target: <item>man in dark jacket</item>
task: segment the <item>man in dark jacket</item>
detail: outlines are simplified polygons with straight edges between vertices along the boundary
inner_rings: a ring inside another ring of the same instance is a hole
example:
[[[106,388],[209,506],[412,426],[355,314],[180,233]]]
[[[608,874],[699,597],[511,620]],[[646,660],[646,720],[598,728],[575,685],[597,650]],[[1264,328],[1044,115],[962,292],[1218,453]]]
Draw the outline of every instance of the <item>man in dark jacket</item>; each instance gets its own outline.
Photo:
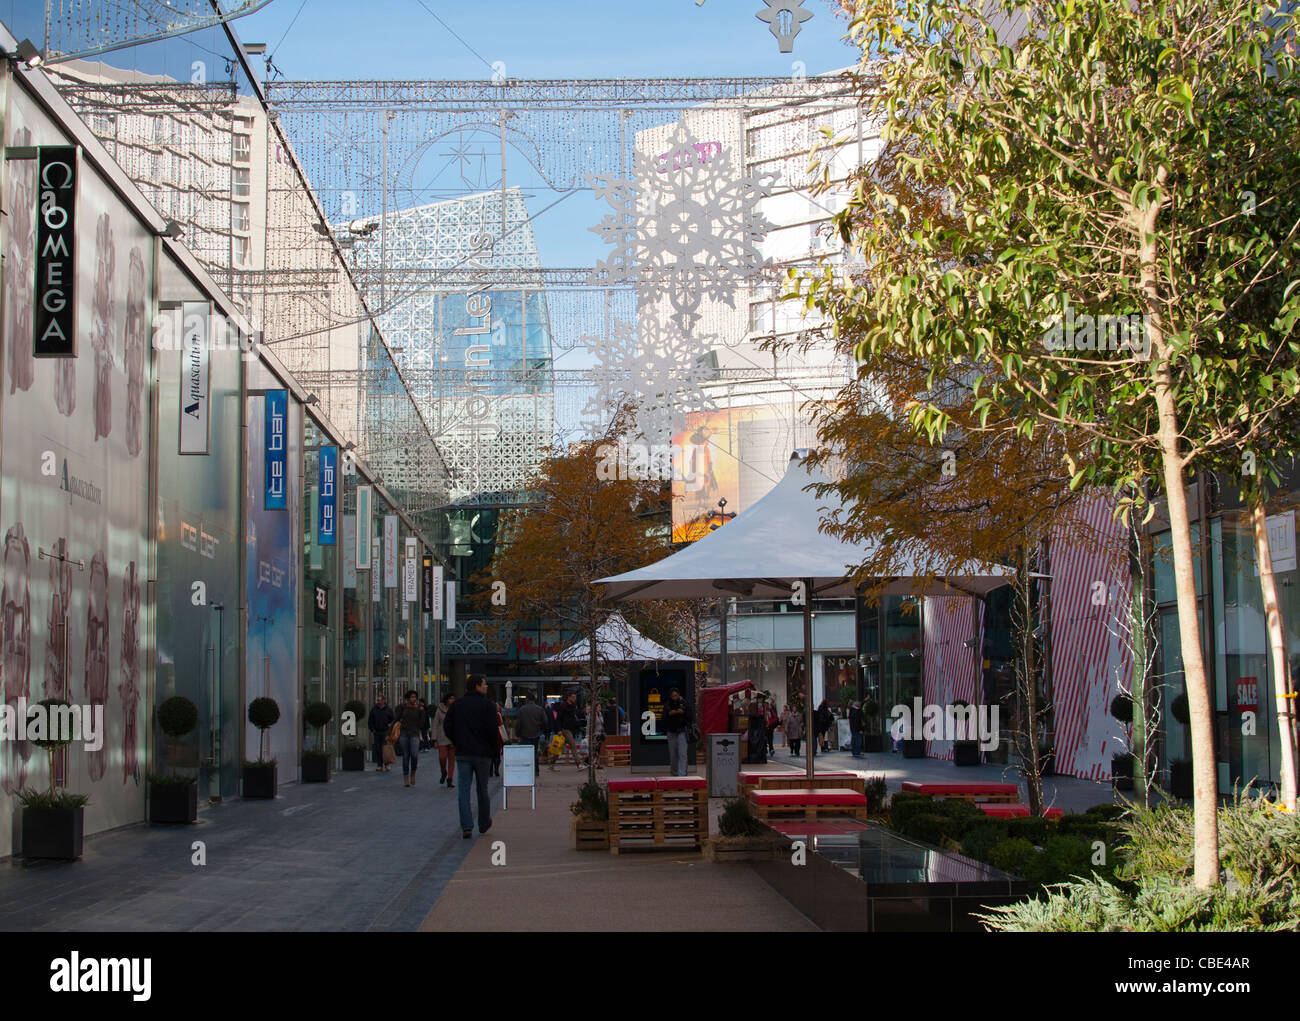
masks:
[[[402,724],[398,742],[402,757],[404,786],[415,786],[420,738],[422,732],[428,724],[426,711],[418,702],[418,692],[413,689],[406,692],[405,703],[397,709],[397,719]]]
[[[524,704],[518,709],[516,732],[521,744],[531,745],[534,750],[535,775],[539,775],[540,767],[537,749],[538,741],[546,732],[545,710],[524,695]]]
[[[862,736],[863,728],[863,716],[860,702],[854,701],[849,712],[849,720],[851,736],[851,747],[852,757],[857,758],[861,756],[863,740]]]
[[[488,793],[488,773],[497,748],[498,734],[497,711],[486,697],[487,681],[483,674],[468,677],[469,689],[464,697],[454,701],[443,723],[446,736],[452,742],[461,765],[458,781],[459,814],[464,838],[472,838],[474,821],[470,801],[471,775],[476,786],[478,803],[479,832],[484,833],[491,827],[491,803]]]
[[[669,695],[669,700],[665,707],[663,721],[669,747],[670,771],[671,776],[687,776],[688,729],[692,721],[691,711],[676,688],[671,688]]]
[[[557,720],[557,728],[564,738],[565,744],[564,752],[569,752],[576,767],[582,769],[583,767],[578,755],[577,733],[581,728],[581,718],[577,705],[577,694],[570,691],[559,704],[559,708]],[[556,764],[552,762],[551,770],[556,771]]]
[[[370,712],[368,718],[368,725],[373,737],[374,754],[378,772],[390,769],[383,761],[383,748],[394,720],[394,715],[392,711],[386,704],[385,696],[381,692],[376,699],[376,703]]]

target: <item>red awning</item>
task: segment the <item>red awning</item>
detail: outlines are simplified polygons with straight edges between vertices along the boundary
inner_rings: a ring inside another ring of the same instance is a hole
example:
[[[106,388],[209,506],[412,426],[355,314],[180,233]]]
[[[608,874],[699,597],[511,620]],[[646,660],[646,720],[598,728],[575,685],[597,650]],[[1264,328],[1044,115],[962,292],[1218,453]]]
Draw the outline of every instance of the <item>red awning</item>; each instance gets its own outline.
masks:
[[[698,720],[701,734],[720,733],[730,732],[729,708],[729,697],[736,692],[757,688],[752,680],[744,680],[739,682],[697,689],[699,705]]]

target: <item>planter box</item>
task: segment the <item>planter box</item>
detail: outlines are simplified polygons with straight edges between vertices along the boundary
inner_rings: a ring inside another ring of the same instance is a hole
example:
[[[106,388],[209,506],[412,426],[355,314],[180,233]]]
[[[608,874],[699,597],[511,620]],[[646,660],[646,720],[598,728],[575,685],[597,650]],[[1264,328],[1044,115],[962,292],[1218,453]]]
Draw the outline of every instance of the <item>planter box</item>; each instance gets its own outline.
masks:
[[[571,832],[576,850],[609,850],[609,827],[607,822],[584,819],[574,817],[571,822]]]
[[[1112,780],[1114,789],[1118,790],[1129,791],[1133,790],[1133,757],[1129,754],[1112,756]]]
[[[342,767],[343,771],[365,771],[365,764],[366,750],[363,748],[345,748],[342,752]]]
[[[242,794],[243,798],[254,798],[271,799],[276,796],[277,782],[277,764],[270,764],[244,765],[242,772],[243,787]]]
[[[74,860],[81,857],[84,831],[84,807],[68,808],[34,808],[22,807],[22,857]]]
[[[770,836],[750,837],[724,837],[719,836],[709,838],[702,843],[702,851],[706,860],[718,864],[743,863],[775,860],[789,853],[790,841]]]
[[[953,764],[960,767],[980,765],[980,751],[978,742],[972,741],[953,741]]]
[[[904,740],[901,742],[903,758],[908,759],[920,759],[925,758],[925,746],[926,742],[923,740]]]
[[[884,744],[882,735],[878,733],[863,733],[863,752],[879,753],[884,751]]]
[[[1188,800],[1192,799],[1194,792],[1194,785],[1192,767],[1191,762],[1184,762],[1174,761],[1171,765],[1170,782],[1172,795],[1178,798]]]
[[[330,763],[328,758],[323,756],[305,756],[302,760],[302,779],[304,783],[312,782],[317,783],[329,782],[330,776]]]
[[[150,823],[171,824],[193,824],[197,818],[197,783],[192,782],[187,784],[148,784],[149,806],[149,819]]]

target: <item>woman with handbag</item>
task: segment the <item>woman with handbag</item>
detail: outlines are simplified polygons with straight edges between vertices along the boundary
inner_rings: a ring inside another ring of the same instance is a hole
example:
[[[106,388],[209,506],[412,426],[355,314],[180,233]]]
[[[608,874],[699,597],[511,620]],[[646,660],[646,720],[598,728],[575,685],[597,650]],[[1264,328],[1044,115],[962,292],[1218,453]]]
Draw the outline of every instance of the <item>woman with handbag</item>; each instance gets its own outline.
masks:
[[[403,786],[415,787],[415,776],[418,766],[420,736],[427,723],[427,713],[418,704],[418,692],[413,689],[406,692],[405,704],[399,709],[394,727],[398,735],[397,739],[402,753],[403,777]]]
[[[454,786],[455,760],[455,748],[445,731],[444,725],[447,714],[455,700],[453,695],[449,693],[444,695],[433,720],[433,739],[437,746],[441,773],[439,784],[445,783],[449,789]]]
[[[504,745],[508,736],[501,710],[499,703],[493,702],[497,723],[497,739],[496,752],[491,761],[489,777],[500,776],[500,771]]]

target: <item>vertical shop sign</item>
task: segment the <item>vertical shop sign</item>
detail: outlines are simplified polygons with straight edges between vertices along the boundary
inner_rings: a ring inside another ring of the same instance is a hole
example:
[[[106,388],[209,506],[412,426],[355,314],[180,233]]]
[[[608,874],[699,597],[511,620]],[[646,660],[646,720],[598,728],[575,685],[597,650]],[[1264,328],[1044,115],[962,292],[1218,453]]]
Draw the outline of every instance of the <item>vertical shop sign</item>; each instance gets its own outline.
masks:
[[[446,602],[445,609],[447,629],[452,630],[456,629],[456,607],[455,603],[456,597],[454,580],[446,582]]]
[[[319,493],[317,542],[321,546],[335,546],[335,537],[337,502],[336,498],[338,453],[338,446],[321,446],[319,453]]]
[[[181,357],[180,362],[179,455],[206,455],[209,451],[209,339],[210,305],[205,302],[184,302],[180,309]]]
[[[265,493],[264,509],[286,509],[286,476],[287,456],[286,451],[288,390],[275,390],[265,393]]]
[[[33,351],[34,357],[76,357],[76,278],[75,212],[77,188],[78,146],[43,146],[38,149],[37,237]]]
[[[343,579],[343,588],[355,590],[357,586],[356,537],[356,515],[342,515]]]
[[[372,487],[368,485],[357,486],[356,515],[357,522],[356,535],[356,570],[372,570],[371,558],[373,519],[371,507],[372,497]]]
[[[380,549],[380,539],[374,538],[372,545],[372,562],[374,566],[371,571],[371,587],[372,601],[378,604],[381,600],[381,577],[378,565],[381,556]]]
[[[384,588],[396,588],[398,584],[398,519],[396,515],[388,515],[384,516],[383,548]]]
[[[421,608],[423,613],[427,615],[433,613],[434,603],[433,587],[434,583],[433,558],[429,555],[423,555],[421,565]]]

